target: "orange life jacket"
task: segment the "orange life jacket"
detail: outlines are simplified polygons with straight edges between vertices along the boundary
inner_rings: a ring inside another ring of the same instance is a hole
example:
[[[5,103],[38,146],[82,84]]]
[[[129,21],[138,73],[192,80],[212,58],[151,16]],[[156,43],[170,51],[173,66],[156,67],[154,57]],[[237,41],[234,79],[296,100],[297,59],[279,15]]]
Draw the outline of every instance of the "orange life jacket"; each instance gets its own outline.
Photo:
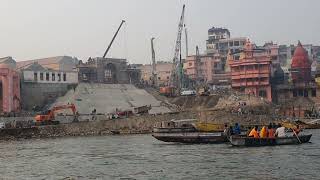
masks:
[[[272,128],[270,129],[268,129],[268,138],[275,138],[274,131],[274,129]]]
[[[266,138],[268,134],[267,133],[267,129],[264,125],[260,132],[260,138]]]
[[[254,127],[249,134],[249,137],[259,138],[259,134],[258,133],[255,129]]]

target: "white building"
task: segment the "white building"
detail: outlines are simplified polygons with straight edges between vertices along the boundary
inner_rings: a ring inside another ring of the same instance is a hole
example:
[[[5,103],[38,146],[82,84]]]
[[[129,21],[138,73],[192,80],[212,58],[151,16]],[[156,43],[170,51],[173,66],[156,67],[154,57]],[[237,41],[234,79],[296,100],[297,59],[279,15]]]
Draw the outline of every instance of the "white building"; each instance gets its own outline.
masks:
[[[26,68],[22,70],[22,81],[24,82],[37,83],[47,83],[66,84],[77,84],[78,82],[78,72],[76,71],[60,71],[47,69],[42,66],[36,62]]]

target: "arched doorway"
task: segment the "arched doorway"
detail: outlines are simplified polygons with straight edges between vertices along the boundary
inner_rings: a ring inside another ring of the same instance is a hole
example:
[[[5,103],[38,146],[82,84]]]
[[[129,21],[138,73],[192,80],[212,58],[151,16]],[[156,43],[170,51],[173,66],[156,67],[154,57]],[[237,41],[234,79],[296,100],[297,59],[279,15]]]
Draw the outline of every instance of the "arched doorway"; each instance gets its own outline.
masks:
[[[114,64],[110,63],[108,63],[104,68],[104,79],[105,83],[111,83],[113,84],[118,83],[117,75],[116,71],[117,72],[116,66]]]

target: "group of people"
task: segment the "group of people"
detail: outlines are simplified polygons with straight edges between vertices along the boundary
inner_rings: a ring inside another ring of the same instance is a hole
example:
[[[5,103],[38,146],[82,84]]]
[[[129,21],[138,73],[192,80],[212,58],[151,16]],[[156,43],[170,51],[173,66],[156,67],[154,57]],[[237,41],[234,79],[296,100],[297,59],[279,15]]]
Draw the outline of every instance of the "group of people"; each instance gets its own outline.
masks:
[[[281,137],[285,137],[287,136],[285,127],[283,127],[280,123],[276,126],[275,124],[271,124],[271,123],[267,126],[269,127],[263,126],[259,132],[258,127],[259,126],[256,126],[247,133],[248,138],[249,137],[260,138],[270,138]],[[232,126],[228,127],[227,123],[225,126],[224,133],[222,133],[226,136],[236,135],[240,135],[241,133],[241,129],[239,123],[235,123],[235,125],[233,128]],[[294,127],[292,130],[295,136],[296,135],[297,136],[300,132],[301,130],[298,124],[295,129]]]
[[[235,123],[235,127],[230,126],[229,128],[227,124],[225,124],[225,128],[223,133],[224,135],[230,137],[228,136],[235,135],[240,135],[241,133],[241,129],[239,123]]]
[[[268,127],[264,126],[262,128],[259,133],[258,128],[258,126],[256,126],[249,132],[248,137],[261,138],[270,138],[281,137],[285,137],[287,136],[286,133],[285,127],[284,127],[279,123],[276,129],[275,130],[274,126],[270,123]],[[297,127],[292,129],[295,136],[299,134],[301,130],[300,129],[298,124]]]

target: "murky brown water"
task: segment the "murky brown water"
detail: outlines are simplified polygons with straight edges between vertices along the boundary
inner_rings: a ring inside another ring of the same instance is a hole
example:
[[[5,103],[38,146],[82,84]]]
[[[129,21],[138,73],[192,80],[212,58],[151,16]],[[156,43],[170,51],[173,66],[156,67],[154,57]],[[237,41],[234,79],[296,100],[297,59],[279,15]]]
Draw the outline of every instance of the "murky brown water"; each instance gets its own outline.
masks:
[[[71,177],[77,179],[251,179],[320,179],[320,130],[313,130],[312,143],[294,146],[295,145],[269,147],[249,148],[235,148],[225,144],[214,145],[212,144],[194,145],[172,144],[165,143],[155,140],[149,135],[117,136],[89,137],[66,138],[4,142],[0,142],[0,170],[1,178],[16,179],[62,179],[67,177]]]

